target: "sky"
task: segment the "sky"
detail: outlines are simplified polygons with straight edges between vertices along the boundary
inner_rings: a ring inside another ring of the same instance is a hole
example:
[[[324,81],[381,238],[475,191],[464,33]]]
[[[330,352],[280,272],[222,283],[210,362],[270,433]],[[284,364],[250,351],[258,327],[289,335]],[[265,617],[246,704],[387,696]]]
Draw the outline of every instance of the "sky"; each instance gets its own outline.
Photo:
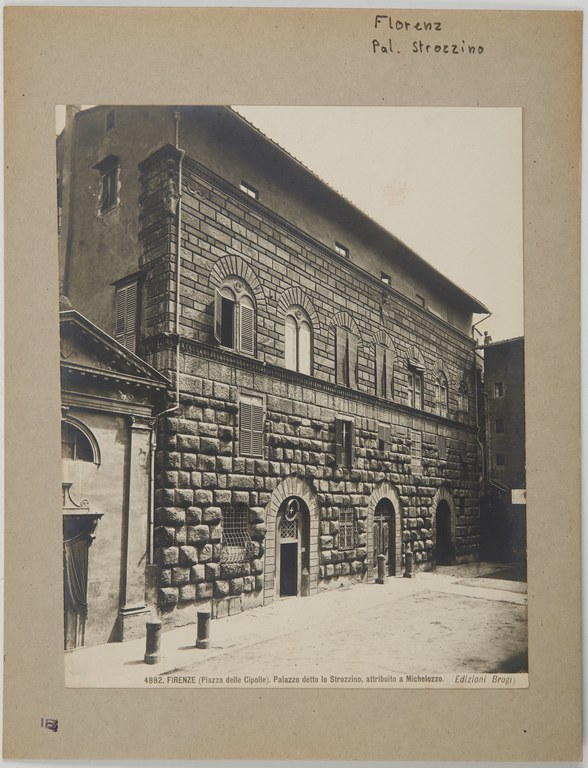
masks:
[[[515,108],[374,107],[270,107],[234,106],[237,111],[381,225],[386,228],[447,277],[489,307],[493,315],[477,327],[489,332],[494,341],[523,335],[522,154],[521,109]],[[63,126],[64,108],[57,108],[57,130]]]

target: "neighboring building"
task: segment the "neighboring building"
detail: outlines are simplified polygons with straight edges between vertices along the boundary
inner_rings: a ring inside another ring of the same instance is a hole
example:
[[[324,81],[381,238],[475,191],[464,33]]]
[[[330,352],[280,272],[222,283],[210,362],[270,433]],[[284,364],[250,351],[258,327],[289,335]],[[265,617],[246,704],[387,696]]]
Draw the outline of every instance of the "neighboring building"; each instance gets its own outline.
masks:
[[[482,554],[491,559],[524,562],[526,557],[526,480],[525,445],[524,337],[495,342],[486,341],[483,348],[484,364],[486,475],[486,491],[482,506]]]
[[[215,617],[290,595],[308,596],[322,589],[373,576],[379,553],[386,554],[389,575],[402,574],[405,553],[411,551],[418,567],[475,560],[479,555],[480,460],[478,439],[475,346],[471,333],[473,314],[488,311],[228,107],[99,107],[72,114],[58,142],[61,288],[75,308],[173,382],[157,426],[154,553],[158,574],[157,609],[170,625],[194,620],[197,605],[211,601]]]
[[[149,542],[152,535],[152,519],[150,497],[150,461],[154,422],[152,412],[170,382],[74,310],[65,309],[61,313],[62,443],[64,571],[64,643],[66,649],[135,637],[143,633],[146,617],[151,609],[146,587],[156,574],[149,573]]]

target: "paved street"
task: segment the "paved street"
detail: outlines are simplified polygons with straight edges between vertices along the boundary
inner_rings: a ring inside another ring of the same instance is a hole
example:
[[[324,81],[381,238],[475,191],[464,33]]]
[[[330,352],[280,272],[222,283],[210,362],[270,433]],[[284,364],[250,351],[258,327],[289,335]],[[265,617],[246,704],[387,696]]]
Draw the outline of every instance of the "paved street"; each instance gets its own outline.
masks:
[[[413,579],[392,578],[385,585],[365,584],[342,588],[305,599],[289,598],[227,618],[211,621],[211,646],[207,651],[194,648],[195,625],[184,627],[162,634],[162,660],[156,666],[143,664],[144,640],[82,649],[66,654],[66,680],[71,686],[144,686],[146,677],[170,676],[194,677],[204,686],[219,678],[236,677],[263,677],[273,683],[275,678],[349,676],[461,673],[526,672],[527,623],[526,618],[526,584],[500,578],[499,567],[483,564],[441,568],[432,573],[420,573]]]

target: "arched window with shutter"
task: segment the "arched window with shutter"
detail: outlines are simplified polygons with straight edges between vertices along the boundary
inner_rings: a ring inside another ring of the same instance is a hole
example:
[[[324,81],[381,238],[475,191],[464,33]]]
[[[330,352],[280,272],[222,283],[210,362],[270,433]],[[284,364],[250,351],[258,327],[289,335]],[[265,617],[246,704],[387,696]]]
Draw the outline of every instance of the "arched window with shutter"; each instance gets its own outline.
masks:
[[[290,309],[286,315],[285,322],[285,368],[309,375],[312,375],[312,328],[310,320],[307,314],[301,307],[295,306]]]
[[[255,355],[256,349],[256,315],[255,304],[252,292],[248,285],[239,277],[231,277],[226,279],[220,287],[215,290],[214,334],[217,341],[222,346],[247,355]]]
[[[357,390],[358,341],[357,334],[347,328],[340,326],[335,326],[336,384]]]
[[[442,416],[447,416],[448,408],[448,387],[447,378],[443,371],[439,371],[435,380],[435,401],[437,413]]]

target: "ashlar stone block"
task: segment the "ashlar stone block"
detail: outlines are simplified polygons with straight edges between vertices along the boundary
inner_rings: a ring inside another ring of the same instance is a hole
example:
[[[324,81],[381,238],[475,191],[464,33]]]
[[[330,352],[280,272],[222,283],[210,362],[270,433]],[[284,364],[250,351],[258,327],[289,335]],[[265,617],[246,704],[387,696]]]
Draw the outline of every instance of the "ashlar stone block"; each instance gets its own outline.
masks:
[[[198,551],[195,547],[191,546],[181,546],[180,549],[180,564],[184,566],[188,566],[195,565],[198,561]]]

